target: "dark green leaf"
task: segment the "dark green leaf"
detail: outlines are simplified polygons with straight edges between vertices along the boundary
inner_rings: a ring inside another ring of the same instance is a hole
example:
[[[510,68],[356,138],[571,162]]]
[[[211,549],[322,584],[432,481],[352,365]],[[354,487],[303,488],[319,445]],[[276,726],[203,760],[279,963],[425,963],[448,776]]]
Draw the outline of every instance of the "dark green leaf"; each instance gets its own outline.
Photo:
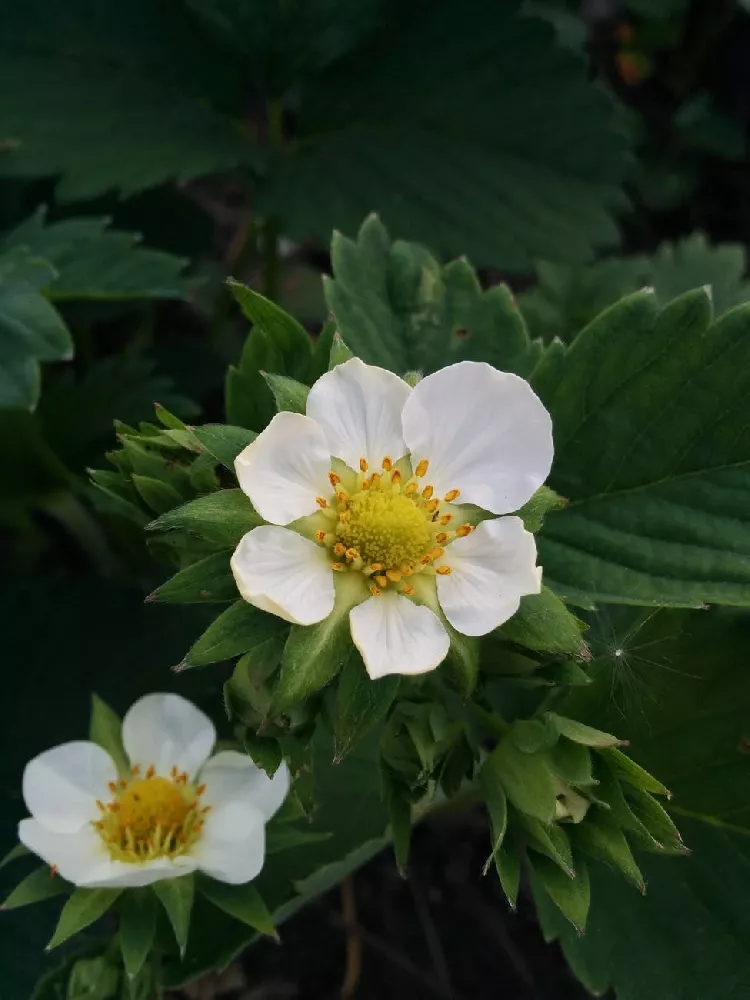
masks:
[[[258,609],[239,599],[215,619],[209,627],[193,645],[184,658],[180,668],[197,667],[233,658],[249,651],[283,632],[289,626],[281,619]]]
[[[509,800],[519,811],[527,813],[546,823],[552,822],[555,814],[556,793],[552,774],[546,757],[542,754],[532,754],[521,751],[515,744],[510,735],[504,737],[488,759],[491,763],[493,773],[500,782]]]
[[[383,777],[383,790],[390,821],[390,829],[396,864],[401,875],[405,873],[409,852],[412,820],[411,815],[411,802],[400,785],[385,771]]]
[[[89,739],[103,748],[111,757],[121,775],[127,775],[130,771],[130,763],[123,746],[121,734],[122,724],[120,719],[114,711],[96,694],[92,694],[92,703],[89,730]]]
[[[253,882],[240,885],[230,885],[202,876],[197,879],[197,890],[219,908],[262,934],[278,939],[272,916]]]
[[[189,428],[192,434],[206,451],[229,470],[234,473],[234,461],[237,455],[256,438],[255,432],[242,427],[219,424],[208,424]]]
[[[624,742],[617,737],[603,732],[569,718],[550,712],[545,715],[557,731],[571,741],[590,747],[604,748],[618,746]]]
[[[500,634],[505,638],[524,647],[542,652],[564,654],[581,657],[586,649],[581,633],[585,626],[568,610],[563,602],[548,587],[543,587],[541,593],[522,597],[519,609],[513,617],[501,627]]]
[[[254,326],[262,330],[271,338],[285,365],[285,370],[302,372],[309,361],[312,349],[311,339],[303,327],[291,316],[270,300],[233,279],[228,279],[227,284],[232,294],[239,304],[244,314]]]
[[[546,825],[530,816],[523,814],[519,814],[519,821],[524,833],[524,838],[528,848],[550,859],[560,868],[567,878],[573,878],[575,873],[570,842],[565,828],[554,824]]]
[[[11,910],[31,904],[68,892],[71,888],[70,883],[53,873],[47,865],[37,869],[24,878],[19,884],[6,898],[0,907],[3,910]]]
[[[230,551],[212,554],[180,571],[155,590],[147,599],[151,601],[183,604],[202,603],[221,603],[237,600],[237,588],[230,567]]]
[[[223,548],[236,544],[244,534],[263,523],[247,497],[238,489],[219,491],[199,497],[182,506],[163,514],[146,527],[152,531],[178,531],[197,536],[204,542]]]
[[[367,675],[361,655],[353,648],[346,658],[337,689],[336,704],[332,721],[335,739],[337,761],[341,760],[385,718],[398,692],[401,677],[394,675],[374,680]]]
[[[114,903],[121,894],[121,889],[98,888],[94,889],[76,888],[63,907],[54,935],[47,946],[47,951],[55,948],[100,918]]]
[[[263,376],[274,396],[278,411],[290,411],[304,414],[306,410],[306,402],[309,391],[309,387],[289,377],[263,372]]]
[[[570,833],[574,843],[580,850],[613,866],[632,882],[641,893],[645,893],[646,889],[642,874],[634,859],[629,845],[622,831],[603,817],[598,823],[593,816],[587,815],[586,821],[574,826]]]
[[[194,893],[194,876],[190,874],[175,878],[158,881],[153,884],[153,890],[166,912],[173,930],[181,955],[184,955],[187,944]]]
[[[156,923],[156,911],[154,895],[149,887],[145,889],[130,889],[124,894],[119,910],[119,941],[126,973],[130,979],[134,979],[139,973],[150,952],[154,939]]]
[[[479,773],[480,783],[489,815],[492,840],[492,846],[491,859],[495,861],[497,867],[499,853],[504,843],[507,829],[508,815],[507,799],[503,790],[500,772],[498,773],[497,763],[491,756],[485,763]]]
[[[160,514],[179,507],[184,498],[169,484],[155,478],[133,474],[132,482],[145,504],[155,513]]]
[[[590,903],[590,882],[587,867],[580,860],[576,862],[576,875],[572,878],[565,874],[558,865],[543,855],[535,854],[531,862],[532,886],[536,897],[545,892],[580,934],[584,932]]]
[[[19,859],[26,856],[30,853],[24,845],[19,843],[9,850],[5,856],[0,861],[0,869],[1,869]]]

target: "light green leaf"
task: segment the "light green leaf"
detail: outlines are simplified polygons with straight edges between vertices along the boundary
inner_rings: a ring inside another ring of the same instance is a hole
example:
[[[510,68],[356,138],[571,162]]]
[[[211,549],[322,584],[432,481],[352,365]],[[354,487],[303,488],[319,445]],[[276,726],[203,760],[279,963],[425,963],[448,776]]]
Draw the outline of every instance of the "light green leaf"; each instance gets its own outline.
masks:
[[[262,376],[273,393],[278,411],[289,411],[304,414],[306,410],[306,403],[309,392],[309,387],[289,377],[262,372]]]
[[[151,601],[183,604],[204,603],[221,603],[237,600],[237,588],[230,567],[231,550],[210,555],[181,570],[150,594],[147,600]]]
[[[545,892],[580,935],[584,933],[590,904],[591,887],[587,866],[579,860],[576,863],[576,874],[572,878],[565,874],[558,865],[543,855],[536,854],[530,859],[531,881],[535,899]]]
[[[179,507],[184,499],[179,492],[167,483],[155,478],[133,474],[132,482],[141,498],[148,507],[157,514],[163,513]]]
[[[130,774],[130,763],[123,746],[121,733],[122,725],[120,718],[95,692],[92,696],[92,703],[89,727],[89,739],[103,748],[111,757],[121,775]]]
[[[400,372],[415,369],[428,372],[462,359],[486,361],[503,370],[528,375],[541,354],[541,346],[530,342],[522,317],[507,286],[495,286],[484,292],[471,265],[463,258],[442,267],[422,246],[391,240],[377,216],[370,216],[363,224],[355,241],[336,235],[332,247],[333,278],[325,282],[326,297],[345,343],[363,360]]]
[[[99,919],[114,903],[121,894],[121,889],[98,888],[94,889],[76,888],[63,908],[55,931],[52,938],[47,946],[48,951],[54,949],[67,940]]]
[[[397,694],[401,678],[395,675],[373,680],[368,676],[361,657],[357,650],[352,648],[346,658],[337,688],[336,701],[332,722],[336,749],[336,759],[340,761],[385,718]]]
[[[249,651],[282,633],[289,627],[284,620],[260,610],[242,600],[238,600],[216,618],[208,628],[193,645],[183,659],[180,669],[202,666],[236,657]]]
[[[641,872],[633,857],[630,847],[621,829],[603,819],[597,823],[591,816],[586,821],[572,826],[570,834],[575,845],[586,853],[613,866],[634,884],[642,894],[646,892],[646,886]]]
[[[23,879],[19,884],[6,898],[0,906],[0,910],[11,910],[44,900],[67,892],[71,889],[71,885],[58,875],[52,873],[48,865],[38,868]]]
[[[270,300],[233,279],[228,279],[227,284],[230,291],[240,306],[243,313],[257,329],[263,330],[271,339],[283,362],[285,371],[302,373],[309,362],[312,350],[311,338],[300,324],[291,316]]]
[[[309,626],[292,625],[284,650],[279,681],[274,693],[272,709],[276,713],[282,713],[295,704],[303,701],[326,686],[339,671],[352,644],[349,626],[349,612],[352,606],[362,599],[365,587],[362,579],[357,579],[358,574],[335,574],[336,591],[334,607],[330,615],[319,623]]]
[[[519,609],[513,617],[500,628],[499,634],[504,638],[527,648],[542,652],[564,654],[581,658],[587,649],[581,634],[585,626],[568,610],[563,602],[548,587],[543,587],[541,593],[522,597]]]
[[[510,802],[520,811],[535,817],[545,823],[551,823],[555,814],[556,793],[553,778],[546,756],[539,753],[534,754],[524,752],[517,747],[513,740],[512,733],[504,737],[490,756],[484,766],[490,766],[493,774],[501,784]]]
[[[750,605],[750,528],[744,499],[750,474],[750,437],[746,432],[746,400],[750,385],[750,307],[739,307],[710,326],[710,302],[704,290],[684,295],[659,312],[653,294],[639,293],[612,307],[589,326],[553,365],[544,358],[532,380],[552,415],[556,452],[551,485],[570,500],[564,510],[549,513],[539,537],[540,557],[549,586],[568,598],[655,605],[699,606],[706,602]]]
[[[560,868],[567,878],[575,877],[571,847],[565,828],[556,824],[547,825],[543,824],[538,820],[525,814],[519,814],[518,819],[523,831],[527,847],[534,851],[543,855],[552,861]]]
[[[254,440],[257,435],[246,428],[220,424],[208,424],[190,428],[191,434],[206,451],[234,474],[234,461],[237,455],[249,444]]]
[[[622,745],[623,741],[613,735],[598,730],[572,719],[548,711],[546,717],[557,731],[571,741],[588,747],[607,748]]]
[[[124,894],[119,910],[119,941],[126,973],[131,980],[138,975],[151,950],[154,940],[156,924],[156,911],[154,895],[150,888],[143,889],[130,889]]]
[[[327,370],[331,370],[335,367],[351,359],[354,355],[344,342],[337,329],[333,336]]]
[[[278,935],[271,915],[259,892],[252,882],[240,885],[229,885],[201,875],[197,880],[197,890],[215,905],[233,917],[263,934],[278,940]]]
[[[226,489],[207,494],[163,514],[147,526],[147,530],[163,532],[177,531],[197,536],[204,542],[223,548],[236,545],[244,534],[263,523],[250,501],[240,489]]]
[[[181,955],[185,953],[190,924],[190,919],[194,895],[194,878],[191,873],[180,877],[158,881],[153,884],[153,890],[166,912],[173,930]]]

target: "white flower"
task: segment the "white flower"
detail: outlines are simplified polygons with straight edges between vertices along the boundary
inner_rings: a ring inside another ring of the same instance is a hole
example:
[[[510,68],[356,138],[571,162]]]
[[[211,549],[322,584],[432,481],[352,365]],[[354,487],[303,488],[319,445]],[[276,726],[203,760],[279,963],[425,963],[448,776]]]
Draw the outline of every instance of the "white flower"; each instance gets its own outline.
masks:
[[[434,669],[449,652],[449,640],[441,615],[460,633],[482,636],[513,616],[523,595],[540,592],[541,582],[534,539],[517,516],[486,519],[473,528],[461,504],[468,503],[498,516],[518,510],[548,477],[553,455],[551,420],[542,403],[523,379],[478,362],[459,362],[422,379],[413,389],[392,372],[352,359],[323,375],[310,389],[305,415],[282,411],[235,460],[239,484],[267,523],[243,536],[230,562],[242,598],[293,623],[308,626],[329,617],[339,596],[348,603],[351,634],[372,679],[391,673],[416,674]]]
[[[66,743],[40,754],[24,768],[23,797],[32,816],[19,823],[19,840],[76,886],[97,887],[141,886],[200,870],[216,879],[236,885],[255,879],[264,864],[266,823],[283,802],[289,787],[289,774],[283,763],[271,780],[244,754],[228,750],[210,757],[216,736],[212,722],[192,704],[176,694],[150,694],[137,701],[124,717],[122,740],[132,766],[130,774],[120,776],[110,755],[96,743],[84,741]]]

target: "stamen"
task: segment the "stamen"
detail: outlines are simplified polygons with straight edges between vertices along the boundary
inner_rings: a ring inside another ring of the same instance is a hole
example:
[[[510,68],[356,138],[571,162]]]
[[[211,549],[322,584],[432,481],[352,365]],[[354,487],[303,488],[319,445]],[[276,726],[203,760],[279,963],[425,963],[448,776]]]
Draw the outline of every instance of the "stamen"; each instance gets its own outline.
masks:
[[[430,499],[425,505],[425,509],[431,513],[435,512],[438,508],[439,502],[437,498]]]
[[[54,864],[50,866],[50,878],[54,878],[58,871],[58,866]]]
[[[387,472],[391,472],[393,465],[392,460],[389,456],[385,456],[382,461],[382,468]]]
[[[394,469],[391,475],[391,479],[392,485],[396,486],[400,484],[402,480],[402,474],[399,469]]]
[[[437,534],[435,539],[437,543],[443,545],[447,542],[449,537],[447,533],[441,532]]]
[[[378,572],[382,570],[384,568],[382,564],[377,562],[371,564],[370,569],[374,572]]]
[[[422,496],[424,499],[429,501],[433,497],[434,489],[432,485],[427,485],[422,491]]]
[[[398,582],[401,578],[402,575],[400,571],[395,569],[388,569],[386,572],[386,577],[393,582]]]
[[[381,595],[381,591],[375,584],[371,583],[369,587],[371,594],[376,597]]]
[[[359,552],[355,548],[351,547],[352,548],[347,549],[345,553],[347,560],[354,560],[359,558]]]
[[[334,546],[333,550],[335,555],[340,556],[344,556],[346,553],[346,547],[342,542],[337,542]]]
[[[436,573],[440,575],[451,575],[452,571],[451,567],[447,565],[442,565],[436,568]]]
[[[335,488],[341,481],[341,477],[332,471],[330,471],[328,475],[329,480],[331,484],[331,486]]]
[[[120,778],[119,782],[119,786],[122,790],[126,789],[127,785],[127,783],[124,778]]]
[[[96,803],[97,806],[101,812],[106,812],[106,808],[104,804],[99,800],[97,798]]]
[[[140,775],[141,769],[139,765],[136,764],[131,767],[131,775],[136,776]]]
[[[359,462],[359,467],[361,472],[364,473],[368,471],[368,465],[367,461],[364,457],[360,457]]]
[[[207,787],[205,783],[203,783],[196,788],[196,793],[199,797],[200,796],[205,793],[206,787]]]
[[[345,565],[339,562],[335,562],[331,564],[332,570],[338,572],[345,571],[346,569]]]
[[[383,588],[387,587],[388,581],[387,575],[379,574],[375,576],[376,582]]]
[[[471,533],[474,529],[472,525],[466,524],[460,526],[456,531],[457,536],[461,537],[465,537]]]
[[[406,585],[402,587],[402,594],[409,596],[415,593],[415,588],[410,585]]]
[[[439,518],[439,523],[444,526],[448,525],[453,519],[454,515],[452,514],[445,514]]]
[[[445,552],[444,548],[440,547],[437,547],[432,549],[430,553],[429,553],[432,560],[435,560],[441,557]]]
[[[404,490],[405,495],[411,496],[418,490],[418,485],[415,480],[411,480],[406,486]]]
[[[419,478],[425,477],[429,466],[429,461],[426,459],[422,459],[418,464],[415,471],[415,475]]]
[[[114,781],[110,781],[109,783],[108,781],[108,787],[110,791],[112,794],[116,794],[118,786],[117,785]]]
[[[318,504],[321,509],[324,509],[328,507],[328,501],[318,495],[315,500],[316,504]]]
[[[382,479],[382,475],[376,472],[372,476],[370,482],[372,488],[376,489],[380,487]]]
[[[155,776],[156,770],[154,764],[150,765],[146,773],[146,778],[149,779]]]
[[[455,500],[460,494],[460,489],[453,489],[445,494],[444,498],[443,498],[445,502],[451,502]]]
[[[320,530],[315,532],[315,538],[317,542],[321,543],[325,543],[327,534],[324,530]]]
[[[347,493],[343,490],[340,490],[335,493],[337,501],[340,505],[346,505],[349,498]]]

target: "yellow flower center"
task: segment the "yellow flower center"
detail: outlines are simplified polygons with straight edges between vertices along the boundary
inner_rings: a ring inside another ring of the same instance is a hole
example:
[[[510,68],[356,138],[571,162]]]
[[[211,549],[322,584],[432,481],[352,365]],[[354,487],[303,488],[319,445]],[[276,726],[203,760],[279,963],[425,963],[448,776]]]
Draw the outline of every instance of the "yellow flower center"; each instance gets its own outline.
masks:
[[[365,458],[360,459],[360,472],[330,472],[329,479],[335,492],[332,498],[318,497],[318,503],[330,526],[315,532],[315,540],[331,550],[332,568],[338,572],[360,572],[368,578],[371,593],[377,597],[385,587],[391,586],[409,597],[415,592],[411,579],[417,573],[447,575],[452,569],[446,564],[432,565],[444,556],[446,546],[457,537],[465,536],[474,529],[466,523],[454,530],[450,527],[457,513],[450,505],[459,497],[459,489],[451,490],[441,498],[434,495],[434,486],[420,482],[426,475],[429,464],[427,460],[420,460],[412,476],[408,461],[395,465],[390,457],[385,456],[378,471],[370,472]]]
[[[173,768],[170,777],[157,776],[151,766],[143,778],[136,766],[129,778],[109,785],[113,798],[108,804],[97,802],[102,816],[94,824],[113,859],[130,863],[137,863],[163,857],[174,858],[187,852],[200,837],[204,818],[210,808],[199,805],[204,786],[195,787],[188,782],[188,775]]]
[[[365,563],[381,563],[385,569],[399,568],[404,565],[414,565],[432,546],[432,534],[429,527],[430,521],[424,510],[419,508],[410,497],[399,494],[388,493],[378,489],[363,491],[351,497],[348,505],[349,519],[338,526],[337,538],[348,549],[354,547]]]

